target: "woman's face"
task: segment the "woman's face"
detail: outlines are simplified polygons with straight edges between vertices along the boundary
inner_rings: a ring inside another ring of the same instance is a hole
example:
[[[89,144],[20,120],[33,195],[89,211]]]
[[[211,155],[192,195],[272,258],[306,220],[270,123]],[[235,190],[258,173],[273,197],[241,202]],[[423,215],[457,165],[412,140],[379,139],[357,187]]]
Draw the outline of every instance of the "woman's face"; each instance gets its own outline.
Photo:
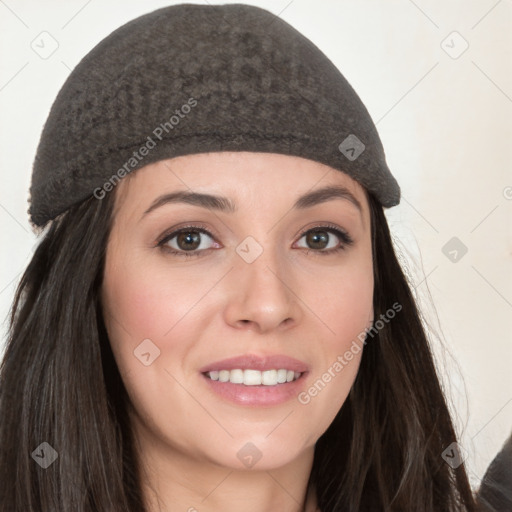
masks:
[[[105,320],[112,349],[136,414],[133,418],[139,436],[172,455],[238,469],[253,467],[269,470],[292,462],[313,446],[332,421],[349,394],[360,364],[362,334],[373,318],[373,278],[369,207],[363,188],[345,174],[317,162],[278,154],[238,152],[223,152],[185,156],[145,166],[117,186],[114,222],[108,245],[102,295]],[[338,192],[318,192],[325,187],[338,187]],[[283,379],[299,376],[297,380],[281,383]]]

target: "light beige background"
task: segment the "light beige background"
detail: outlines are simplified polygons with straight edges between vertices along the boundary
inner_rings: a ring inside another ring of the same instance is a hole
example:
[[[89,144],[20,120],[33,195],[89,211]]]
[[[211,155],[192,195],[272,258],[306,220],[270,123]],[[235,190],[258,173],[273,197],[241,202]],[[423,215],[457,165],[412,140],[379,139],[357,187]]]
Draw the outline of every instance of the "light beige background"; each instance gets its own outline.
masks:
[[[331,58],[362,98],[378,127],[390,167],[403,189],[402,204],[388,211],[388,218],[433,334],[434,346],[468,462],[472,482],[475,487],[512,428],[512,227],[512,0],[451,1],[285,0],[246,2],[269,9],[304,33]],[[20,275],[30,258],[36,241],[28,223],[27,202],[31,167],[40,133],[52,102],[71,69],[99,41],[122,24],[142,14],[175,2],[160,1],[92,0],[44,1],[0,0],[0,316],[5,320]],[[6,336],[6,322],[2,325],[0,352]],[[41,56],[33,49],[49,52],[55,44],[55,53]],[[444,247],[455,236],[457,245]],[[463,256],[461,243],[468,249]]]

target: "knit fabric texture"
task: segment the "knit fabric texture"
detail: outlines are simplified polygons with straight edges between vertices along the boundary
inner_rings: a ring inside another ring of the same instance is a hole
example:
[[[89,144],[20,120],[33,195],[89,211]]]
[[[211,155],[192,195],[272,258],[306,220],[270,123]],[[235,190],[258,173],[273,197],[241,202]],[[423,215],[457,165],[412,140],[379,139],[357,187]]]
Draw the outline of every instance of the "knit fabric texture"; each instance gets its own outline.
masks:
[[[124,176],[150,163],[187,154],[223,151],[245,151],[275,153],[298,156],[325,164],[350,176],[375,195],[383,206],[390,207],[400,203],[400,188],[389,170],[377,130],[366,108],[352,87],[330,60],[308,39],[287,23],[265,9],[242,4],[216,5],[180,4],[162,8],[137,18],[115,30],[92,49],[76,66],[58,93],[42,132],[33,166],[28,212],[34,225],[42,226],[76,204],[94,195],[99,199],[111,191]]]

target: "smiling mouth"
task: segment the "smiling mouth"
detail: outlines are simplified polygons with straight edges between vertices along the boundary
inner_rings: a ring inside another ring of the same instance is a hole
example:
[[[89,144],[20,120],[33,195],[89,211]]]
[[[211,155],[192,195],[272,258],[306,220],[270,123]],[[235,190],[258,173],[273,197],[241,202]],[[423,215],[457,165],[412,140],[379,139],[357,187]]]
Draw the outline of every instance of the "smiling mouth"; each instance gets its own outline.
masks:
[[[240,384],[247,386],[256,386],[260,385],[267,386],[275,386],[292,382],[300,378],[304,372],[295,372],[282,367],[281,369],[273,369],[261,371],[252,369],[243,369],[224,370],[204,372],[203,375],[212,380],[225,383]]]

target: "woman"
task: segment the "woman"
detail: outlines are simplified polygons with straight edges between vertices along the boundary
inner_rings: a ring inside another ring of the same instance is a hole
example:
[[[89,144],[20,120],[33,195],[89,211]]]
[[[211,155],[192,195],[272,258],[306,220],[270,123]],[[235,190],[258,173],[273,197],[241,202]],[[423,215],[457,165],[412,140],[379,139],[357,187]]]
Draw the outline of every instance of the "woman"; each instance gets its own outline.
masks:
[[[367,110],[343,76],[308,39],[263,9],[242,5],[209,6],[184,4],[161,9],[128,23],[107,37],[82,60],[60,91],[43,131],[32,175],[30,215],[34,225],[46,230],[17,290],[0,382],[2,510],[150,511],[170,510],[329,511],[474,511],[474,499],[456,447],[456,437],[415,302],[394,252],[383,209],[399,203],[400,189],[387,166],[381,142]]]

